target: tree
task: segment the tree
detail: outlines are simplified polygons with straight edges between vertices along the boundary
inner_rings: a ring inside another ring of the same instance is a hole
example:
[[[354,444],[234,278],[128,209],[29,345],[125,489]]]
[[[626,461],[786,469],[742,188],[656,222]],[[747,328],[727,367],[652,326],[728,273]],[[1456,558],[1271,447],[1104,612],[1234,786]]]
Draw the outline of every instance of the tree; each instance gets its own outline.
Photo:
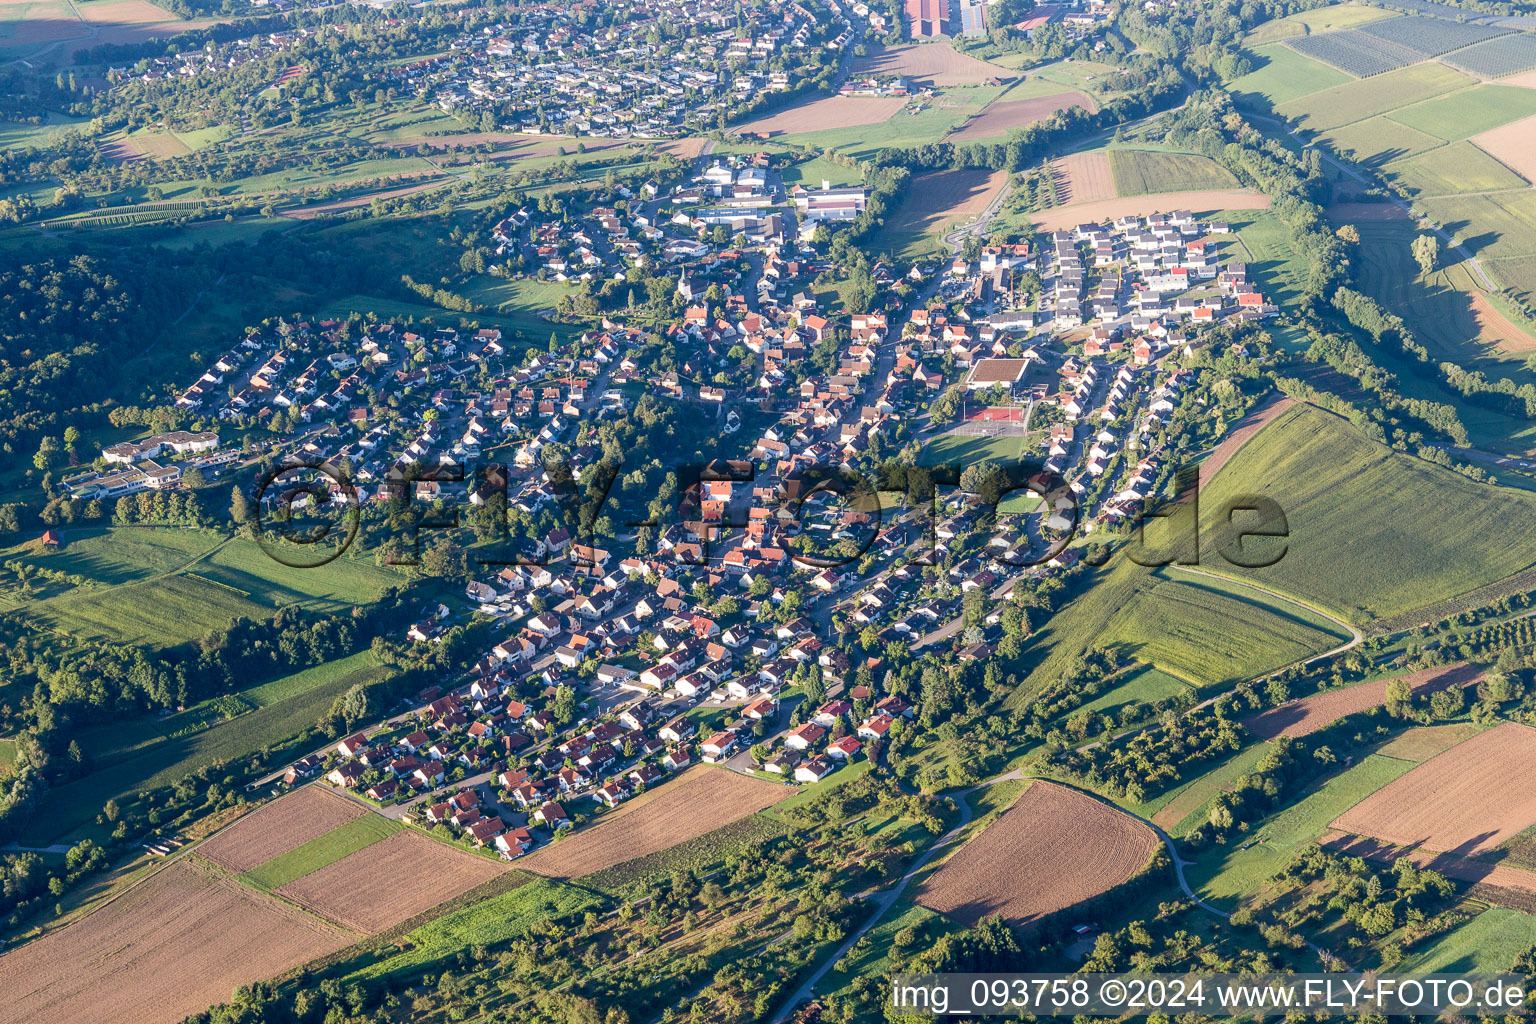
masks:
[[[1423,274],[1428,276],[1434,269],[1439,257],[1439,240],[1435,235],[1429,234],[1416,236],[1411,245],[1411,251]]]
[[[1338,238],[1350,245],[1357,246],[1360,242],[1360,236],[1357,228],[1351,224],[1345,224],[1338,228],[1335,233]]]
[[[232,521],[238,524],[244,524],[249,521],[250,515],[249,502],[240,487],[237,485],[232,488],[231,497],[230,514]]]

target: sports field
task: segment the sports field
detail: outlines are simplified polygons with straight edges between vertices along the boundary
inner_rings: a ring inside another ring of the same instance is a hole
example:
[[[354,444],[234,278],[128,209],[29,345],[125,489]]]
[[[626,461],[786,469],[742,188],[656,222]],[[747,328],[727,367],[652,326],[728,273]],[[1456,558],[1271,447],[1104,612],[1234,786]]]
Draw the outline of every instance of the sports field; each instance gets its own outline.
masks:
[[[1248,579],[1360,623],[1421,607],[1511,575],[1536,562],[1536,494],[1472,482],[1461,475],[1375,443],[1341,418],[1300,403],[1287,410],[1245,446],[1201,496],[1202,513],[1214,533],[1208,535],[1211,548],[1221,547],[1217,516],[1226,501],[1245,495],[1265,495],[1278,502],[1288,519],[1289,539],[1285,557],[1264,570],[1223,566],[1222,573]],[[1496,532],[1486,529],[1488,523],[1502,524]]]

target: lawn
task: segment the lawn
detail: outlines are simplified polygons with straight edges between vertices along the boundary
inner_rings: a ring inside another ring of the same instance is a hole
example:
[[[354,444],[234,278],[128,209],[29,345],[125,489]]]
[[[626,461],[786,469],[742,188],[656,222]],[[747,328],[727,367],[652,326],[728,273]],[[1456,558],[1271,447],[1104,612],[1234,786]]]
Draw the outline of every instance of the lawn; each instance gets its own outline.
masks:
[[[1239,102],[1274,106],[1352,81],[1347,74],[1320,62],[1305,57],[1280,42],[1254,47],[1250,52],[1257,69],[1228,83],[1228,89]]]
[[[1276,112],[1287,118],[1295,119],[1308,131],[1319,132],[1388,112],[1474,84],[1474,80],[1439,63],[1429,62],[1410,66],[1400,70],[1334,86],[1279,105]]]
[[[1416,951],[1393,969],[1394,973],[1437,973],[1504,972],[1510,970],[1517,956],[1536,946],[1536,917],[1513,909],[1495,907],[1484,911],[1468,922],[1435,938],[1429,945]]]
[[[405,828],[404,824],[376,813],[368,813],[244,873],[240,880],[264,892],[270,892],[377,842]]]
[[[223,697],[163,718],[143,717],[84,729],[76,737],[96,770],[79,779],[51,790],[49,814],[33,816],[22,841],[43,846],[92,819],[109,798],[122,798],[175,782],[201,766],[243,759],[264,748],[289,748],[327,712],[334,700],[355,684],[372,684],[393,675],[394,669],[374,664],[366,651],[272,683],[264,696],[292,691],[264,706],[247,707],[242,700],[263,690],[261,686],[233,701]],[[220,709],[236,712],[227,720]]]
[[[1226,502],[1260,494],[1278,502],[1289,521],[1286,554],[1268,568],[1246,569],[1213,561],[1207,567],[1260,584],[1359,623],[1407,612],[1491,583],[1536,563],[1536,495],[1468,480],[1458,473],[1394,451],[1364,436],[1344,419],[1300,403],[1280,415],[1238,452],[1201,495],[1205,550],[1216,552],[1227,542],[1217,521]]]
[[[1522,189],[1527,186],[1523,179],[1470,142],[1461,141],[1385,165],[1383,173],[1418,196],[1437,196],[1510,189]]]
[[[1390,116],[1392,120],[1447,141],[1461,140],[1536,113],[1536,90],[1512,86],[1482,85],[1393,111]]]
[[[1210,218],[1215,221],[1225,221],[1236,236],[1237,249],[1223,252],[1223,260],[1246,262],[1250,273],[1260,286],[1267,298],[1283,306],[1289,303],[1299,294],[1304,282],[1304,266],[1291,245],[1289,232],[1273,213],[1266,211],[1246,210],[1215,213]],[[1225,236],[1212,236],[1221,242]]]
[[[1201,577],[1163,577],[1156,573],[1151,586],[1142,587],[1109,624],[1100,642],[1117,650],[1121,658],[1150,664],[1201,689],[1231,685],[1338,646],[1347,638],[1318,617],[1239,588],[1223,587],[1219,582]]]
[[[819,157],[784,166],[780,172],[783,183],[788,187],[800,184],[810,188],[819,188],[824,180],[835,186],[862,184],[863,174],[856,168],[850,168],[826,158]]]
[[[1206,898],[1226,903],[1258,890],[1264,882],[1284,867],[1301,847],[1320,836],[1335,818],[1378,789],[1415,767],[1413,762],[1372,754],[1333,776],[1299,800],[1254,827],[1239,848],[1232,845],[1212,847],[1186,870],[1191,884]]]
[[[1240,188],[1240,184],[1232,174],[1203,155],[1126,149],[1112,149],[1108,153],[1117,195],[1127,197],[1158,193]]]

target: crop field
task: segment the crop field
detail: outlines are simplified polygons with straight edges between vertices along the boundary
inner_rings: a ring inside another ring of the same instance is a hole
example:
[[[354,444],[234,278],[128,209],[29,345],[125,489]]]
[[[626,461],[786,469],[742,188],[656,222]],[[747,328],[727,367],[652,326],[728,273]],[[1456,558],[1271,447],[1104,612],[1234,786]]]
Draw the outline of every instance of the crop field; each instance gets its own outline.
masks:
[[[1273,396],[1248,414],[1199,465],[1199,482],[1201,487],[1208,485],[1237,452],[1257,433],[1294,404],[1291,398],[1281,395]]]
[[[310,873],[389,837],[407,826],[395,820],[373,813],[365,813],[244,873],[241,879],[256,888],[268,891],[277,889]]]
[[[1524,33],[1507,35],[1468,47],[1447,55],[1442,59],[1473,74],[1490,78],[1496,78],[1536,68],[1536,38]]]
[[[1353,29],[1289,39],[1284,43],[1305,56],[1324,62],[1356,78],[1367,78],[1408,66],[1423,59],[1422,55],[1410,49]]]
[[[218,866],[236,873],[248,871],[369,813],[366,808],[319,785],[307,785],[244,816],[200,846],[197,853]]]
[[[1333,823],[1335,829],[1393,844],[1431,851],[1451,851],[1463,855],[1490,851],[1536,822],[1536,789],[1509,785],[1510,780],[1527,778],[1536,767],[1536,729],[1507,722],[1447,750],[1350,809]]]
[[[1508,34],[1508,30],[1443,20],[1417,17],[1399,17],[1379,20],[1361,28],[1361,32],[1415,52],[1425,57],[1432,57]]]
[[[279,896],[342,927],[367,934],[377,933],[451,899],[507,870],[504,863],[465,852],[415,831],[401,831],[309,873],[275,890]]]
[[[1269,568],[1249,570],[1227,565],[1222,571],[1332,611],[1347,620],[1361,622],[1410,611],[1500,580],[1536,563],[1536,495],[1469,481],[1456,472],[1398,453],[1365,437],[1344,419],[1300,403],[1285,412],[1240,450],[1202,496],[1201,506],[1212,515],[1236,495],[1266,495],[1279,502],[1288,520],[1289,537],[1286,555]],[[1220,549],[1222,528],[1210,520],[1209,550]],[[1503,525],[1492,534],[1483,525],[1492,521]]]
[[[0,957],[0,990],[6,993],[0,1016],[8,1024],[75,1024],[86,1021],[120,1024],[172,1024],[229,998],[235,987],[260,981],[347,945],[353,937],[183,857],[164,867],[94,913]]]
[[[1056,175],[1058,190],[1063,192],[1066,204],[1086,203],[1114,199],[1116,195],[1115,181],[1107,153],[1101,152],[1075,153],[1051,162]]]
[[[637,883],[679,871],[706,872],[732,855],[783,834],[786,826],[769,816],[754,813],[693,839],[689,839],[660,851],[635,858],[581,877],[580,884],[589,889],[620,895]],[[819,793],[834,779],[830,776],[807,793]]]
[[[1322,62],[1310,59],[1284,44],[1276,42],[1254,48],[1251,52],[1259,66],[1252,72],[1229,83],[1228,89],[1241,101],[1277,105],[1293,101],[1312,93],[1353,81],[1350,76]]]
[[[1471,78],[1437,63],[1424,63],[1360,81],[1353,81],[1304,96],[1300,99],[1280,104],[1276,111],[1283,116],[1297,120],[1305,130],[1321,132],[1438,96],[1474,84]]]
[[[1469,142],[1461,141],[1385,165],[1381,170],[1385,175],[1417,196],[1439,196],[1522,188],[1528,184],[1508,168]]]
[[[1150,588],[1140,589],[1106,628],[1101,643],[1118,650],[1122,657],[1147,662],[1202,689],[1235,683],[1336,647],[1347,638],[1319,617],[1267,599],[1263,595],[1202,578],[1158,579]]]
[[[1079,106],[1092,113],[1098,111],[1098,105],[1086,94],[1074,91],[1033,98],[994,101],[979,114],[969,120],[949,137],[950,141],[963,142],[1005,135],[1014,128],[1023,127],[1048,118],[1057,111]]]
[[[1481,149],[1518,174],[1528,182],[1536,183],[1536,115],[1472,136],[1470,141]],[[1531,90],[1532,95],[1536,95],[1536,90]]]
[[[1229,901],[1259,889],[1265,880],[1277,873],[1301,848],[1326,832],[1330,821],[1362,799],[1410,771],[1414,764],[1373,753],[1332,776],[1294,803],[1253,827],[1241,848],[1217,846],[1188,870],[1191,884],[1205,898]]]
[[[1536,190],[1523,189],[1515,191],[1427,199],[1420,202],[1424,212],[1464,244],[1473,256],[1495,259],[1510,257],[1529,257],[1536,249]]]
[[[853,73],[857,75],[902,75],[922,83],[938,87],[979,84],[990,78],[1012,78],[1014,73],[1002,68],[957,52],[946,42],[934,42],[890,47],[875,47],[868,56],[854,61]]]
[[[1458,141],[1536,114],[1536,90],[1500,85],[1483,85],[1433,99],[1394,111],[1389,115],[1392,120],[1447,141]]]
[[[1166,193],[1073,204],[1030,214],[1031,222],[1043,230],[1060,230],[1084,223],[1097,223],[1123,216],[1143,216],[1154,213],[1186,209],[1198,214],[1208,214],[1214,211],[1267,210],[1271,199],[1263,193],[1245,189]]]
[[[1443,140],[1408,127],[1385,115],[1379,115],[1333,129],[1318,136],[1317,141],[1331,149],[1340,156],[1372,169],[1379,169],[1388,162],[1431,150],[1443,144]]]
[[[828,129],[852,127],[884,122],[907,105],[906,97],[831,96],[821,98],[778,111],[768,116],[738,126],[735,130],[739,132],[754,132],[775,135],[803,133]]]
[[[1453,723],[1441,725],[1412,727],[1376,750],[1380,755],[1417,763],[1426,761],[1480,732],[1482,727],[1472,723]]]
[[[794,791],[783,784],[750,778],[725,770],[700,765],[686,770],[682,775],[622,804],[619,808],[563,840],[520,859],[519,867],[537,874],[564,879],[578,878],[652,854],[714,831],[785,799]]]
[[[1053,783],[1035,780],[1012,806],[948,859],[920,885],[914,901],[955,921],[972,926],[983,917],[998,914],[1012,925],[1023,925],[1101,894],[1131,879],[1145,868],[1161,844],[1153,831],[1141,822],[1092,797]]]
[[[1113,149],[1108,155],[1117,194],[1124,197],[1159,193],[1234,189],[1242,187],[1235,177],[1214,161],[1202,155],[1125,149]]]
[[[1299,738],[1317,731],[1348,715],[1383,705],[1386,699],[1386,690],[1393,677],[1332,689],[1270,709],[1243,721],[1243,725],[1258,738],[1268,740],[1281,736]],[[1401,677],[1411,686],[1415,695],[1424,695],[1454,686],[1473,686],[1483,675],[1476,667],[1461,665],[1448,668],[1439,667],[1421,670]]]

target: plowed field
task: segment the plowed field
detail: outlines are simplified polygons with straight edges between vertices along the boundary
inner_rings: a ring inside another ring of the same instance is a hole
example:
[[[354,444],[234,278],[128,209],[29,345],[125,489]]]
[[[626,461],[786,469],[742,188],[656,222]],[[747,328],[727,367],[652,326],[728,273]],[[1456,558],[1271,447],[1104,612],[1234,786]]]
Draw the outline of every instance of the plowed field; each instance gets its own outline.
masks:
[[[197,848],[198,853],[213,863],[232,872],[242,873],[310,841],[367,812],[364,807],[315,785],[301,788],[241,818]]]
[[[1455,746],[1418,767],[1363,800],[1333,822],[1332,828],[1399,846],[1468,856],[1493,849],[1536,822],[1536,789],[1524,783],[1536,772],[1536,729],[1513,723],[1506,723]]]
[[[276,890],[279,895],[327,919],[357,931],[375,934],[467,891],[507,869],[505,864],[462,851],[417,833],[404,830],[304,876]]]
[[[969,926],[988,915],[1000,915],[1011,924],[1022,925],[1101,894],[1132,878],[1146,866],[1161,841],[1147,825],[1088,795],[1049,782],[1035,781],[1008,810],[962,847],[924,882],[916,898],[917,903]]]
[[[190,859],[182,857],[88,916],[0,957],[0,1023],[11,1024],[170,1024],[229,998],[234,988],[268,978],[349,944],[355,938],[274,900],[266,898]]]

